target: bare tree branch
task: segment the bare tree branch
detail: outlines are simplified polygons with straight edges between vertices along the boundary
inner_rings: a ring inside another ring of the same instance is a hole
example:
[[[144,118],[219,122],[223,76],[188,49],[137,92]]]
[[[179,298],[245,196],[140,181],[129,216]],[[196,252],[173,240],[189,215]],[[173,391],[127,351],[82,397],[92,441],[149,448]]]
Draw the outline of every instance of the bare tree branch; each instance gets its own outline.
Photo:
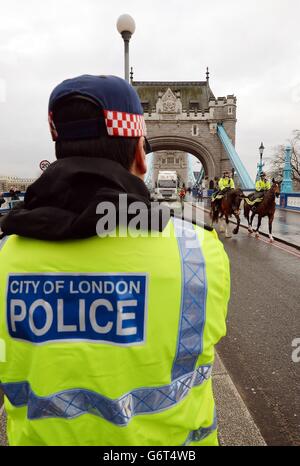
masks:
[[[285,163],[285,150],[286,146],[282,145],[274,147],[273,155],[268,160],[269,170],[269,174],[276,179],[281,179],[283,176],[283,171]],[[300,130],[293,130],[292,137],[289,141],[292,149],[291,166],[293,170],[292,177],[293,181],[300,183]]]

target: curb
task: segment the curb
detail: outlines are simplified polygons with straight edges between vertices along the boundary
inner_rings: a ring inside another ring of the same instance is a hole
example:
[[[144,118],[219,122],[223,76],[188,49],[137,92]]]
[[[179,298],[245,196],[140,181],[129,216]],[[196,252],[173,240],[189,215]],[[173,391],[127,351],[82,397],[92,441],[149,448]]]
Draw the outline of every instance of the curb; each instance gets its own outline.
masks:
[[[212,376],[214,396],[216,404],[218,423],[218,429],[219,441],[221,446],[267,446],[267,445],[258,427],[238,391],[231,378],[218,353],[217,352]]]

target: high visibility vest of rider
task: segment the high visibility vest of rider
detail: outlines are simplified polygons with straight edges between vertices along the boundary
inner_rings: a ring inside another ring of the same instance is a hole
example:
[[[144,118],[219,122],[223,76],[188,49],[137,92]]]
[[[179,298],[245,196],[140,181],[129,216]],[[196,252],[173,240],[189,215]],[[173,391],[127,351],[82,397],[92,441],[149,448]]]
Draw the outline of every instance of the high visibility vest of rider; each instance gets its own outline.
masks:
[[[259,192],[263,191],[267,191],[271,189],[271,185],[270,181],[266,180],[263,180],[261,179],[256,182],[256,191]]]
[[[235,187],[233,179],[228,177],[224,177],[226,178],[221,178],[219,181],[219,189],[222,191],[227,188],[234,189]]]
[[[8,424],[8,438],[11,445],[217,445],[217,436],[215,411],[211,379],[211,372],[214,359],[214,347],[226,331],[225,321],[229,296],[229,268],[227,256],[215,233],[190,224],[174,219],[168,223],[169,237],[164,232],[150,237],[92,237],[87,239],[56,242],[35,240],[13,235],[2,241],[0,254],[0,387],[4,390]]]

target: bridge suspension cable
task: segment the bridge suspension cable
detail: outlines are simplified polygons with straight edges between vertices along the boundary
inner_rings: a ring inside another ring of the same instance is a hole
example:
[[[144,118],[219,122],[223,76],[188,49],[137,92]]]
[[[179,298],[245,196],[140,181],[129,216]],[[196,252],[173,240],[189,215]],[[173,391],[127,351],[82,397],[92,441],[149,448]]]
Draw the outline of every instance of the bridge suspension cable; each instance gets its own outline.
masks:
[[[241,189],[254,189],[254,184],[244,165],[234,147],[226,131],[222,125],[218,125],[217,133],[224,147],[235,170],[237,174],[241,184]]]

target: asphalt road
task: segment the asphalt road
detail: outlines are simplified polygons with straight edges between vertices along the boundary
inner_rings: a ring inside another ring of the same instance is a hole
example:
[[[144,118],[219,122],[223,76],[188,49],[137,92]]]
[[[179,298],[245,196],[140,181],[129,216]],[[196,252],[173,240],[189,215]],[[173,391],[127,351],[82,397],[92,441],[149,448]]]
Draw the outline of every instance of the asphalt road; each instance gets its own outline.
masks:
[[[232,290],[228,316],[228,334],[218,347],[219,354],[268,445],[300,445],[300,363],[294,363],[292,359],[292,343],[295,338],[300,338],[300,255],[298,251],[277,243],[270,245],[265,238],[258,240],[249,236],[243,228],[237,236],[227,240],[221,233],[220,237],[230,258],[231,270]]]

